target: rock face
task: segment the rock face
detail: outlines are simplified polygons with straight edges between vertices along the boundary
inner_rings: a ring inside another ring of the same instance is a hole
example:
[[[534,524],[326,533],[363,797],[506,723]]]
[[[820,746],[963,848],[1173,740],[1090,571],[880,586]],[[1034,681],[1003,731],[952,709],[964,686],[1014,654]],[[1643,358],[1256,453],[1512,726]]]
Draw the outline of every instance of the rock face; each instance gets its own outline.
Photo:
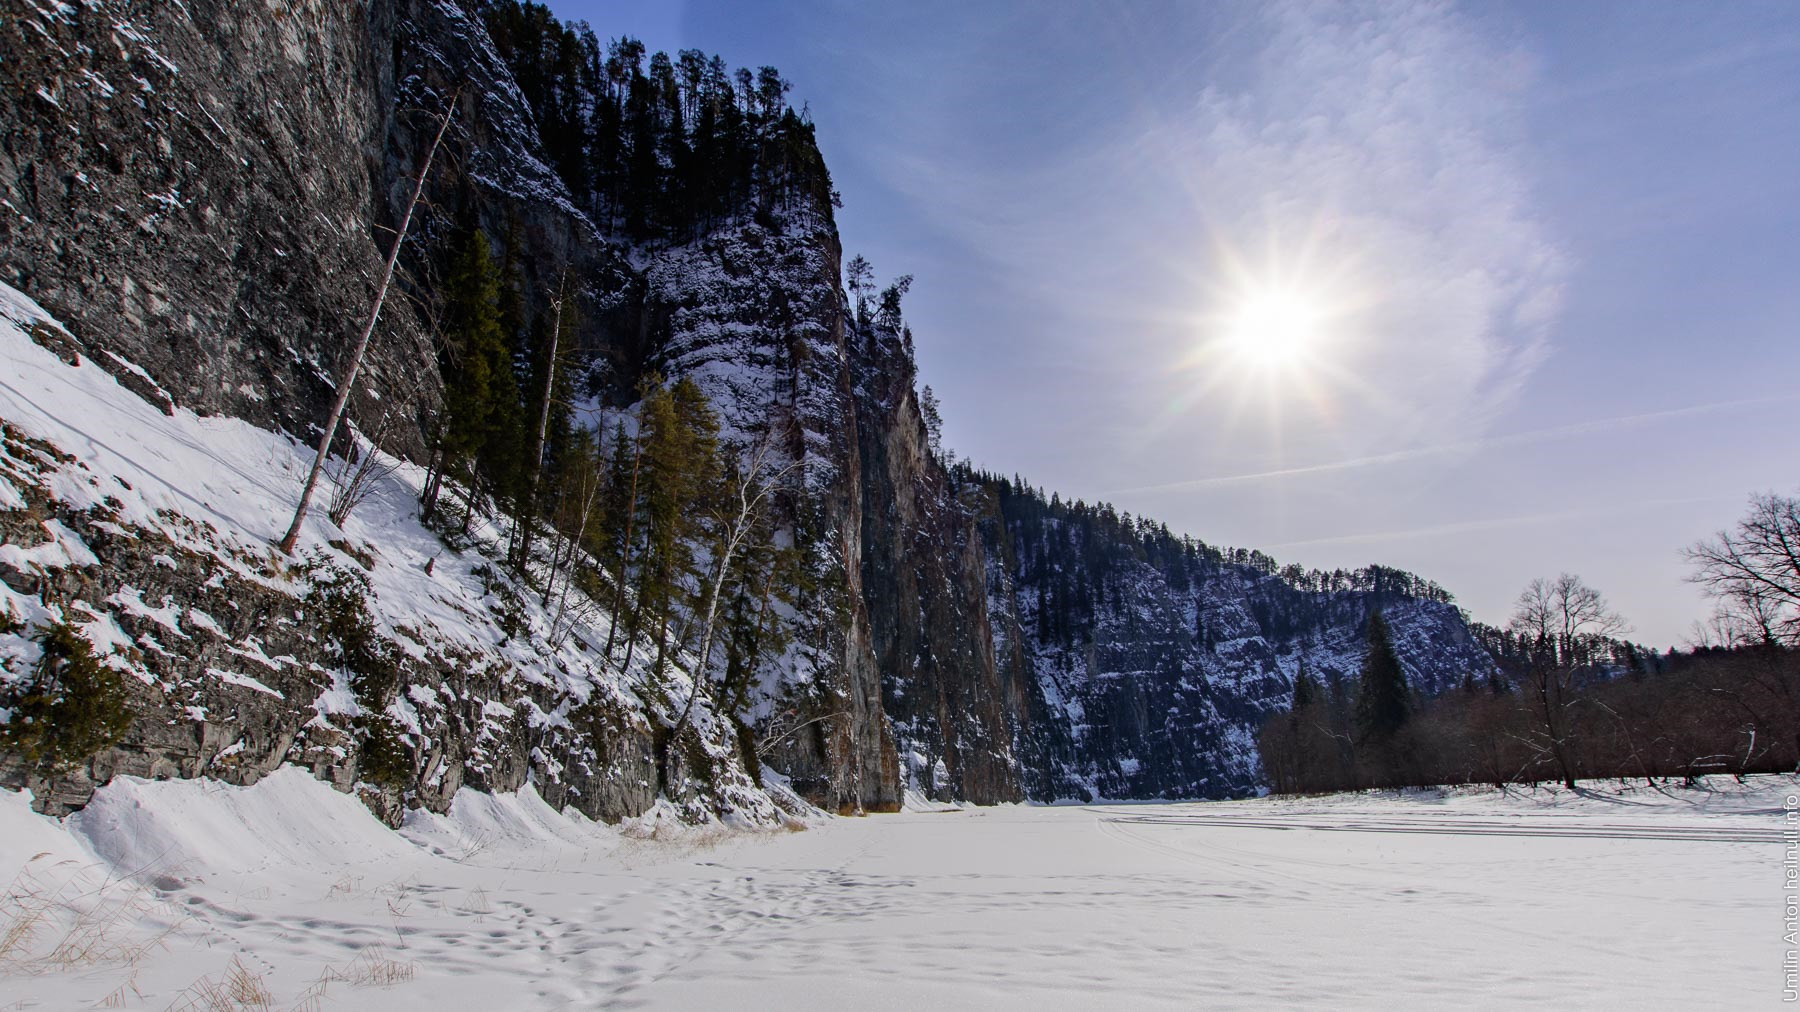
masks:
[[[1033,538],[1012,495],[1004,494],[984,530],[992,550],[993,626],[1000,631],[1006,657],[1033,691],[1017,736],[1031,798],[1225,798],[1255,792],[1260,781],[1254,738],[1263,720],[1291,703],[1293,682],[1302,664],[1321,682],[1355,685],[1365,655],[1368,615],[1379,609],[1389,622],[1397,655],[1415,688],[1429,695],[1493,670],[1493,660],[1470,634],[1454,606],[1390,589],[1301,590],[1263,567],[1234,563],[1203,547],[1168,553],[1120,526],[1076,525],[1053,517],[1040,525],[1035,538],[1070,539],[1085,562],[1065,568],[1034,563]],[[1056,583],[1091,584],[1092,608],[1076,616],[1073,631],[1055,618]]]
[[[1012,747],[1031,696],[1014,667],[998,663],[988,604],[988,552],[978,528],[976,511],[956,497],[948,475],[930,453],[914,387],[914,367],[906,335],[871,320],[861,327],[856,345],[858,431],[862,464],[862,583],[880,665],[884,705],[901,740],[908,783],[934,796],[986,803],[1023,800],[1023,768]]]
[[[322,417],[440,113],[456,110],[427,213],[404,249],[402,295],[428,287],[434,252],[459,221],[513,243],[527,300],[542,300],[566,271],[578,290],[580,346],[597,361],[587,392],[600,403],[624,407],[645,373],[694,377],[742,443],[773,432],[801,475],[783,519],[815,588],[795,611],[792,648],[758,686],[748,713],[768,763],[810,801],[838,811],[895,809],[907,790],[986,803],[1026,798],[1223,796],[1255,790],[1254,725],[1289,693],[1297,663],[1353,676],[1368,607],[1387,607],[1409,672],[1424,689],[1490,664],[1452,607],[1398,597],[1302,592],[1255,568],[1220,562],[1175,579],[1121,537],[1094,549],[1117,556],[1107,601],[1076,643],[1044,635],[1039,605],[1044,578],[992,485],[949,473],[930,451],[916,396],[910,339],[896,313],[855,311],[843,291],[840,241],[828,210],[771,208],[719,222],[691,242],[631,243],[597,226],[550,167],[527,104],[475,12],[455,2],[294,3],[255,12],[217,0],[145,5],[106,0],[58,5],[0,0],[0,122],[0,277],[68,323],[77,350],[152,401],[238,417],[307,438]],[[605,755],[586,755],[531,721],[456,710],[474,700],[570,718],[572,704],[529,675],[427,650],[404,681],[459,703],[422,710],[417,777],[378,803],[444,806],[460,784],[504,789],[532,777],[552,798],[609,818],[643,811],[653,796],[651,701],[626,699],[585,711]],[[252,777],[281,761],[303,761],[346,787],[358,778],[355,755],[305,728],[313,713],[251,690],[220,690],[203,721],[175,720],[147,696],[135,736],[89,772]],[[215,640],[197,634],[187,675],[248,639],[297,662],[262,679],[285,696],[315,698],[330,646],[295,636],[296,591],[206,586],[198,561],[168,569],[106,539],[105,520],[41,499],[31,515],[0,512],[9,537],[30,538],[48,512],[103,547],[107,580],[212,616],[241,601]],[[423,313],[403,297],[391,298],[351,415],[395,452],[419,456],[442,392]],[[714,810],[742,803],[746,761],[726,749],[698,756],[675,793]],[[101,576],[73,570],[10,576],[35,592],[93,600]],[[78,782],[57,803],[80,803]]]
[[[381,257],[369,226],[389,220],[383,155],[393,87],[377,68],[379,24],[358,5],[310,3],[252,14],[225,3],[161,4],[8,2],[0,30],[8,57],[0,66],[0,120],[9,125],[0,154],[0,279],[31,295],[89,342],[96,362],[115,370],[109,351],[139,364],[181,404],[305,432],[321,415],[339,350],[355,337]],[[388,315],[360,415],[369,416],[377,398],[413,424],[433,403],[437,386],[415,380],[433,356],[412,313],[403,304]]]

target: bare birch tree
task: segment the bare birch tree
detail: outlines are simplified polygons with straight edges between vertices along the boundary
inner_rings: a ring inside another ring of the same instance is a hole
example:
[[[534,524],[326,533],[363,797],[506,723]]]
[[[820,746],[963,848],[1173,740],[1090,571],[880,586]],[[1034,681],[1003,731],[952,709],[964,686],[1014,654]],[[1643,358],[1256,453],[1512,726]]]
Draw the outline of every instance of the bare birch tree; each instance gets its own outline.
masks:
[[[389,292],[400,252],[433,162],[456,109],[458,93],[453,93],[419,174],[410,200],[396,233],[393,245],[387,258],[374,303],[361,334],[351,354],[348,366],[338,385],[337,394],[329,413],[290,526],[278,545],[283,554],[291,555],[296,545],[333,440],[346,408],[365,355]]]
[[[541,487],[549,422],[553,405],[565,303],[567,296],[568,272],[566,267],[560,277],[553,306],[553,318],[543,386],[531,460],[527,500],[520,512],[519,522],[522,527],[517,567],[520,574],[524,575],[529,565],[533,527],[536,517],[538,493]],[[553,552],[551,580],[555,577],[555,561]]]
[[[1763,493],[1752,496],[1750,512],[1732,530],[1722,531],[1686,550],[1686,557],[1697,569],[1691,578],[1719,599],[1723,618],[1735,628],[1736,638],[1757,638],[1764,642],[1800,645],[1800,498]]]
[[[718,554],[707,592],[690,692],[685,705],[670,734],[672,742],[688,723],[704,682],[715,637],[719,604],[724,584],[734,559],[761,523],[767,505],[799,461],[791,461],[779,467],[772,466],[776,442],[772,428],[758,444],[731,484],[731,493],[714,517],[721,535]]]

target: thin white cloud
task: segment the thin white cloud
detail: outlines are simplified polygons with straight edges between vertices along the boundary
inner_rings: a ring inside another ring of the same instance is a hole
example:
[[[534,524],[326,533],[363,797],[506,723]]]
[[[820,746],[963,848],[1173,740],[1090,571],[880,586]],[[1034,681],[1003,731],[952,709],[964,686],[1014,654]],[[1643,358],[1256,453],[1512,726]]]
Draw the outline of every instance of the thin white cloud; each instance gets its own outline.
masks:
[[[1651,66],[1635,66],[1556,91],[1543,93],[1540,100],[1545,104],[1581,100],[1591,100],[1598,97],[1701,78],[1761,61],[1787,60],[1800,53],[1800,33],[1789,32],[1710,48],[1676,60]]]
[[[1361,382],[1337,390],[1334,426],[1358,428],[1375,445],[1400,432],[1476,430],[1513,397],[1545,354],[1548,326],[1557,310],[1566,260],[1532,203],[1518,110],[1532,78],[1529,61],[1482,36],[1446,3],[1286,4],[1267,9],[1267,38],[1243,81],[1212,84],[1201,96],[1188,129],[1157,129],[1216,243],[1262,257],[1272,235],[1286,248],[1271,257],[1292,259],[1297,246],[1355,308],[1341,320],[1334,366]]]
[[[1448,3],[1291,3],[1257,7],[1117,5],[1027,19],[993,10],[973,18],[972,35],[991,42],[979,54],[956,48],[874,71],[933,111],[895,122],[883,159],[889,182],[993,268],[995,290],[1046,324],[1033,331],[1032,354],[1061,361],[1091,380],[1082,389],[1044,392],[1050,425],[1112,426],[1122,437],[1185,439],[1241,421],[1224,398],[1194,397],[1192,377],[1175,368],[1195,342],[1192,323],[1225,279],[1232,256],[1254,270],[1292,271],[1299,254],[1353,305],[1319,372],[1328,409],[1308,419],[1287,411],[1286,445],[1347,452],[1404,442],[1414,432],[1476,436],[1544,359],[1568,261],[1532,200],[1529,150],[1520,118],[1535,79],[1532,61]],[[1074,61],[1060,77],[1039,66],[1052,51]],[[1178,419],[1157,415],[1171,401],[1185,405]]]
[[[1330,545],[1379,544],[1433,537],[1476,533],[1607,517],[1616,517],[1629,513],[1639,513],[1673,506],[1738,501],[1738,496],[1705,496],[1647,499],[1608,504],[1602,507],[1569,510],[1458,522],[1401,529],[1344,534],[1288,541],[1269,546],[1269,550],[1276,551]]]
[[[1103,494],[1110,496],[1151,492],[1200,489],[1371,468],[1431,458],[1466,455],[1482,451],[1560,441],[1575,437],[1604,434],[1640,427],[1655,422],[1800,401],[1798,393],[1685,406],[1474,439],[1467,439],[1306,465],[1226,475],[1213,476],[1110,490]]]

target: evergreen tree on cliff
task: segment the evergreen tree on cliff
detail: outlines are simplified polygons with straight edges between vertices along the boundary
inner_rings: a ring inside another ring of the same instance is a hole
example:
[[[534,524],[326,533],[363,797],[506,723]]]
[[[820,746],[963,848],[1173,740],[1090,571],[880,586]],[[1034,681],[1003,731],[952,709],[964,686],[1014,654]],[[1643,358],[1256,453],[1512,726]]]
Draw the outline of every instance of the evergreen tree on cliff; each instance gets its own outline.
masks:
[[[1389,742],[1410,717],[1410,704],[1405,677],[1393,648],[1389,628],[1382,613],[1378,610],[1370,615],[1367,632],[1369,650],[1361,669],[1359,692],[1356,707],[1356,727],[1359,738],[1366,742],[1380,744]]]
[[[468,509],[463,519],[466,531],[482,476],[479,464],[505,460],[500,444],[516,425],[516,391],[509,348],[502,322],[501,277],[483,232],[472,228],[456,249],[444,286],[444,345],[441,351],[441,366],[445,381],[444,416],[438,473],[459,476],[467,481]],[[427,491],[425,506],[428,512],[436,505],[436,480]]]
[[[1309,671],[1303,657],[1295,679],[1293,694],[1291,712],[1302,715],[1321,700],[1321,689]]]
[[[628,635],[633,640],[647,622],[655,644],[655,670],[660,673],[666,660],[669,625],[682,590],[695,575],[693,547],[704,535],[705,508],[719,481],[718,421],[697,384],[689,377],[665,386],[654,376],[647,384],[640,415],[641,474],[634,505],[641,549],[637,561],[636,609],[632,612]],[[633,651],[628,639],[626,666]]]

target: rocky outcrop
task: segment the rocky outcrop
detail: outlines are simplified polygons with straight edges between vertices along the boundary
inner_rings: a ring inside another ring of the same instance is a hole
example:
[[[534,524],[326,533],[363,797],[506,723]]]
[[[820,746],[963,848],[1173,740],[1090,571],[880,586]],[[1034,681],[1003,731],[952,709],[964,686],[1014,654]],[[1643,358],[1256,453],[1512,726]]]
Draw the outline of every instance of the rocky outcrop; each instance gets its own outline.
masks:
[[[34,787],[39,808],[57,814],[83,805],[96,785],[120,773],[155,779],[204,776],[249,785],[284,763],[305,765],[395,824],[408,806],[444,812],[461,786],[504,792],[531,782],[546,800],[610,822],[642,813],[662,794],[689,811],[769,816],[767,801],[745,774],[727,724],[706,718],[676,746],[668,778],[659,783],[653,713],[668,707],[651,685],[551,677],[572,667],[569,651],[543,638],[516,592],[494,574],[488,614],[469,614],[469,629],[444,631],[422,616],[386,632],[370,601],[366,567],[385,565],[377,549],[345,543],[292,562],[171,511],[150,525],[131,521],[116,498],[82,509],[45,491],[72,482],[112,485],[51,444],[5,427],[0,476],[26,499],[22,508],[0,511],[0,534],[11,549],[0,560],[0,580],[18,603],[80,626],[119,673],[135,718],[125,739],[87,764],[51,774],[0,755],[0,782]],[[372,767],[371,743],[400,749],[400,769]],[[515,650],[485,647],[512,622]],[[537,672],[519,664],[520,656],[543,666]]]
[[[834,224],[826,217],[798,210],[724,227],[698,242],[647,255],[640,317],[655,322],[644,369],[694,378],[723,416],[725,438],[747,448],[768,438],[798,465],[790,483],[798,494],[782,505],[785,534],[804,554],[814,588],[795,611],[796,649],[764,676],[758,688],[757,729],[769,746],[769,763],[790,777],[795,788],[815,803],[835,811],[887,811],[900,806],[903,788],[891,724],[883,703],[882,645],[875,635],[863,561],[872,549],[865,524],[869,464],[862,434],[881,421],[865,415],[855,393],[871,374],[858,368],[840,282],[840,249]]]
[[[909,337],[887,324],[864,320],[853,346],[859,394],[856,405],[862,473],[862,586],[880,666],[883,704],[894,725],[910,785],[930,795],[989,804],[1023,799],[1022,767],[1012,748],[1024,697],[1003,681],[988,613],[987,552],[978,531],[974,510],[954,497],[948,475],[931,453],[918,407]]]
[[[1261,783],[1254,739],[1263,720],[1291,703],[1294,680],[1302,664],[1321,682],[1355,685],[1365,655],[1368,616],[1380,609],[1392,629],[1395,651],[1415,689],[1427,696],[1493,671],[1493,659],[1472,636],[1454,605],[1392,589],[1299,589],[1269,566],[1232,562],[1226,554],[1195,543],[1162,541],[1129,522],[1071,524],[1066,510],[1044,519],[1042,500],[995,481],[979,482],[1006,504],[992,509],[982,529],[991,553],[992,624],[1029,697],[1016,736],[1031,798],[1042,800],[1061,798],[1222,798],[1254,793]],[[1072,621],[1058,621],[1059,595],[1074,585],[1088,603]],[[1046,539],[1070,547],[1061,556],[1041,551]]]

